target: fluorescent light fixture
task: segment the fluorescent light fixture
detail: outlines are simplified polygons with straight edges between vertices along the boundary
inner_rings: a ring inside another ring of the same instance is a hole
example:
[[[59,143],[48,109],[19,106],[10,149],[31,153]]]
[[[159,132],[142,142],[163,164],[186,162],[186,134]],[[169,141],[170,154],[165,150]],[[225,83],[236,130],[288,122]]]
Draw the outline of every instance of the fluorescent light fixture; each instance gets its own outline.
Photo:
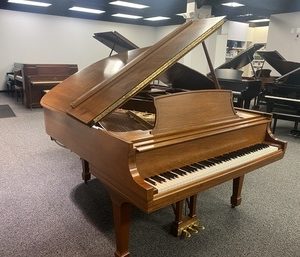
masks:
[[[253,14],[249,13],[240,15],[236,16],[238,17],[246,17],[253,16]]]
[[[249,20],[248,22],[256,23],[263,22],[268,22],[271,20],[269,19],[259,19],[255,20]]]
[[[143,20],[154,21],[167,20],[171,18],[168,17],[158,16],[154,17],[146,18]]]
[[[109,4],[121,6],[126,7],[140,9],[148,8],[150,6],[145,5],[132,3],[124,1],[112,1],[114,2],[110,2]]]
[[[123,18],[134,19],[139,19],[144,17],[141,16],[131,15],[119,13],[115,14],[114,14],[111,16]]]
[[[48,7],[52,5],[51,3],[47,3],[34,1],[22,0],[8,0],[9,3],[23,4],[28,5],[35,6],[44,7]]]
[[[185,17],[186,13],[180,13],[176,14],[176,15],[180,16]]]
[[[226,2],[228,3],[223,3],[220,5],[231,7],[241,7],[246,5],[242,4],[241,4],[237,2]]]
[[[95,9],[87,8],[80,7],[76,6],[72,6],[74,7],[69,8],[69,10],[74,11],[89,13],[98,14],[104,13],[105,11]]]

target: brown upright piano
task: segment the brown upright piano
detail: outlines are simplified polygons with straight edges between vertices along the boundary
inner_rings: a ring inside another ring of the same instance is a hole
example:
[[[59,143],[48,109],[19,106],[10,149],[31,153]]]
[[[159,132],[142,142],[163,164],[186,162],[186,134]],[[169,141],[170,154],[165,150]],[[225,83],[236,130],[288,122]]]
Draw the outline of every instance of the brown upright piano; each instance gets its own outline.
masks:
[[[234,207],[240,204],[244,174],[283,157],[287,144],[274,138],[270,131],[271,115],[240,109],[234,109],[231,91],[217,89],[166,94],[153,98],[152,112],[147,104],[134,109],[134,103],[128,104],[134,96],[151,82],[165,72],[194,47],[202,42],[225,22],[223,17],[194,21],[189,21],[151,47],[138,49],[114,55],[96,63],[76,73],[54,88],[44,96],[41,102],[44,109],[46,132],[54,139],[77,154],[85,161],[83,177],[87,182],[91,173],[104,184],[110,195],[112,203],[115,227],[116,247],[115,256],[120,257],[129,256],[129,233],[130,209],[132,205],[147,213],[172,205],[174,210],[175,218],[172,228],[172,234],[188,236],[199,229],[199,222],[196,215],[196,207],[197,193],[229,180],[233,180],[233,192],[230,203]],[[184,216],[183,207],[187,200],[189,213]]]
[[[75,64],[22,64],[22,67],[20,76],[17,76],[15,79],[22,83],[23,87],[24,101],[24,105],[28,108],[36,107],[40,107],[40,101],[44,93],[44,90],[48,90],[60,83],[68,77],[78,71],[78,66]]]

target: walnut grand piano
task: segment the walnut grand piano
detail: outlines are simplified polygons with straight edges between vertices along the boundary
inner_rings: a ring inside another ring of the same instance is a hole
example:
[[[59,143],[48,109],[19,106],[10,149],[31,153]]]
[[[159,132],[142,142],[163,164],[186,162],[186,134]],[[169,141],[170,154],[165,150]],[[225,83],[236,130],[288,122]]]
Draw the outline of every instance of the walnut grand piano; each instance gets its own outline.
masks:
[[[73,75],[47,93],[43,98],[41,103],[44,108],[46,131],[51,137],[64,145],[85,160],[84,178],[88,181],[90,172],[104,184],[110,195],[113,207],[116,238],[116,249],[115,256],[121,257],[128,256],[130,209],[131,204],[148,213],[173,204],[175,215],[172,232],[176,235],[188,234],[199,226],[196,214],[196,199],[197,193],[229,180],[233,179],[233,194],[231,198],[232,207],[240,204],[244,174],[283,157],[287,144],[274,138],[270,131],[271,115],[240,109],[234,109],[231,91],[221,90],[213,90],[193,91],[162,95],[154,98],[153,108],[154,112],[141,113],[141,105],[139,111],[126,109],[125,105],[132,97],[167,70],[195,46],[201,43],[224,23],[224,17],[218,17],[203,20],[187,22],[173,32],[148,49],[138,49],[114,55],[96,63]],[[183,212],[184,199],[188,199],[189,214],[184,217]],[[144,111],[148,110],[147,104]]]

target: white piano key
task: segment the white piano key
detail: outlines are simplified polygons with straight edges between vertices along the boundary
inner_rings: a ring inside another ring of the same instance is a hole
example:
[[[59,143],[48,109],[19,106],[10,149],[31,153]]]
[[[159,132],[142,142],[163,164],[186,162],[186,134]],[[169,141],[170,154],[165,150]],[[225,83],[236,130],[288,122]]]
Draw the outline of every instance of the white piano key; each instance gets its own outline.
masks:
[[[169,179],[162,177],[166,181],[161,183],[154,181],[157,183],[154,187],[158,190],[158,194],[167,192],[196,182],[207,177],[227,170],[233,168],[240,166],[266,155],[278,151],[277,147],[270,145],[264,148],[260,149],[253,152],[250,152],[241,156],[224,161],[220,163],[216,163],[215,165],[207,167],[203,169],[198,169],[195,171],[190,173],[185,170],[186,174],[181,176],[171,171],[170,172],[174,174],[178,175],[178,177],[173,179]],[[153,186],[150,182],[144,181],[152,186]]]

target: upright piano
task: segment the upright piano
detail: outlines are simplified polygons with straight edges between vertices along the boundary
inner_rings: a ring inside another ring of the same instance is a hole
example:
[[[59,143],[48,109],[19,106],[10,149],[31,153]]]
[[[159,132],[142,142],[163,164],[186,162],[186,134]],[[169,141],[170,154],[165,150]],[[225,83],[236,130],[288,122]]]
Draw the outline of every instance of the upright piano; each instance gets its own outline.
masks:
[[[252,66],[254,77],[250,78],[242,77],[243,71],[239,70],[249,64],[253,61],[253,56],[256,51],[264,46],[264,44],[254,44],[247,49],[241,52],[236,56],[227,62],[221,65],[215,69],[216,75],[222,89],[228,89],[233,91],[233,94],[236,100],[236,106],[240,107],[249,108],[251,100],[257,97],[261,90],[261,81],[256,75]]]
[[[15,63],[14,65],[13,72],[9,73],[8,78],[10,81],[10,90],[18,90],[22,96],[24,105],[28,108],[36,107],[40,107],[40,101],[44,93],[43,90],[48,90],[52,88],[58,84],[71,75],[78,71],[77,65],[73,64],[33,64]],[[16,92],[17,96],[18,98],[18,92]]]
[[[272,112],[275,120],[273,128],[273,132],[275,131],[277,118],[287,120],[294,121],[295,125],[292,134],[300,135],[300,131],[296,129],[298,129],[298,123],[300,120],[300,63],[286,60],[285,58],[276,51],[258,51],[258,54],[262,56],[281,76],[275,77],[264,85],[264,90],[263,99],[266,104],[266,108],[267,112]]]
[[[175,216],[172,228],[173,234],[177,236],[188,236],[200,228],[196,213],[197,193],[229,180],[233,180],[233,190],[231,201],[233,208],[241,203],[241,193],[244,175],[249,172],[282,158],[286,148],[286,143],[274,138],[270,130],[271,115],[253,111],[233,108],[232,91],[216,89],[169,93],[153,98],[152,107],[148,104],[140,104],[136,109],[134,101],[129,104],[136,94],[168,70],[181,58],[224,24],[224,17],[218,17],[187,22],[149,48],[137,49],[114,55],[95,63],[71,76],[51,90],[42,99],[41,103],[44,108],[46,132],[54,139],[81,157],[85,162],[83,177],[88,182],[91,173],[104,184],[111,197],[115,227],[116,247],[115,256],[122,257],[129,256],[129,230],[131,205],[136,207],[147,213],[172,205]],[[184,205],[187,201],[188,215],[183,213]],[[184,83],[189,84],[188,78]]]

